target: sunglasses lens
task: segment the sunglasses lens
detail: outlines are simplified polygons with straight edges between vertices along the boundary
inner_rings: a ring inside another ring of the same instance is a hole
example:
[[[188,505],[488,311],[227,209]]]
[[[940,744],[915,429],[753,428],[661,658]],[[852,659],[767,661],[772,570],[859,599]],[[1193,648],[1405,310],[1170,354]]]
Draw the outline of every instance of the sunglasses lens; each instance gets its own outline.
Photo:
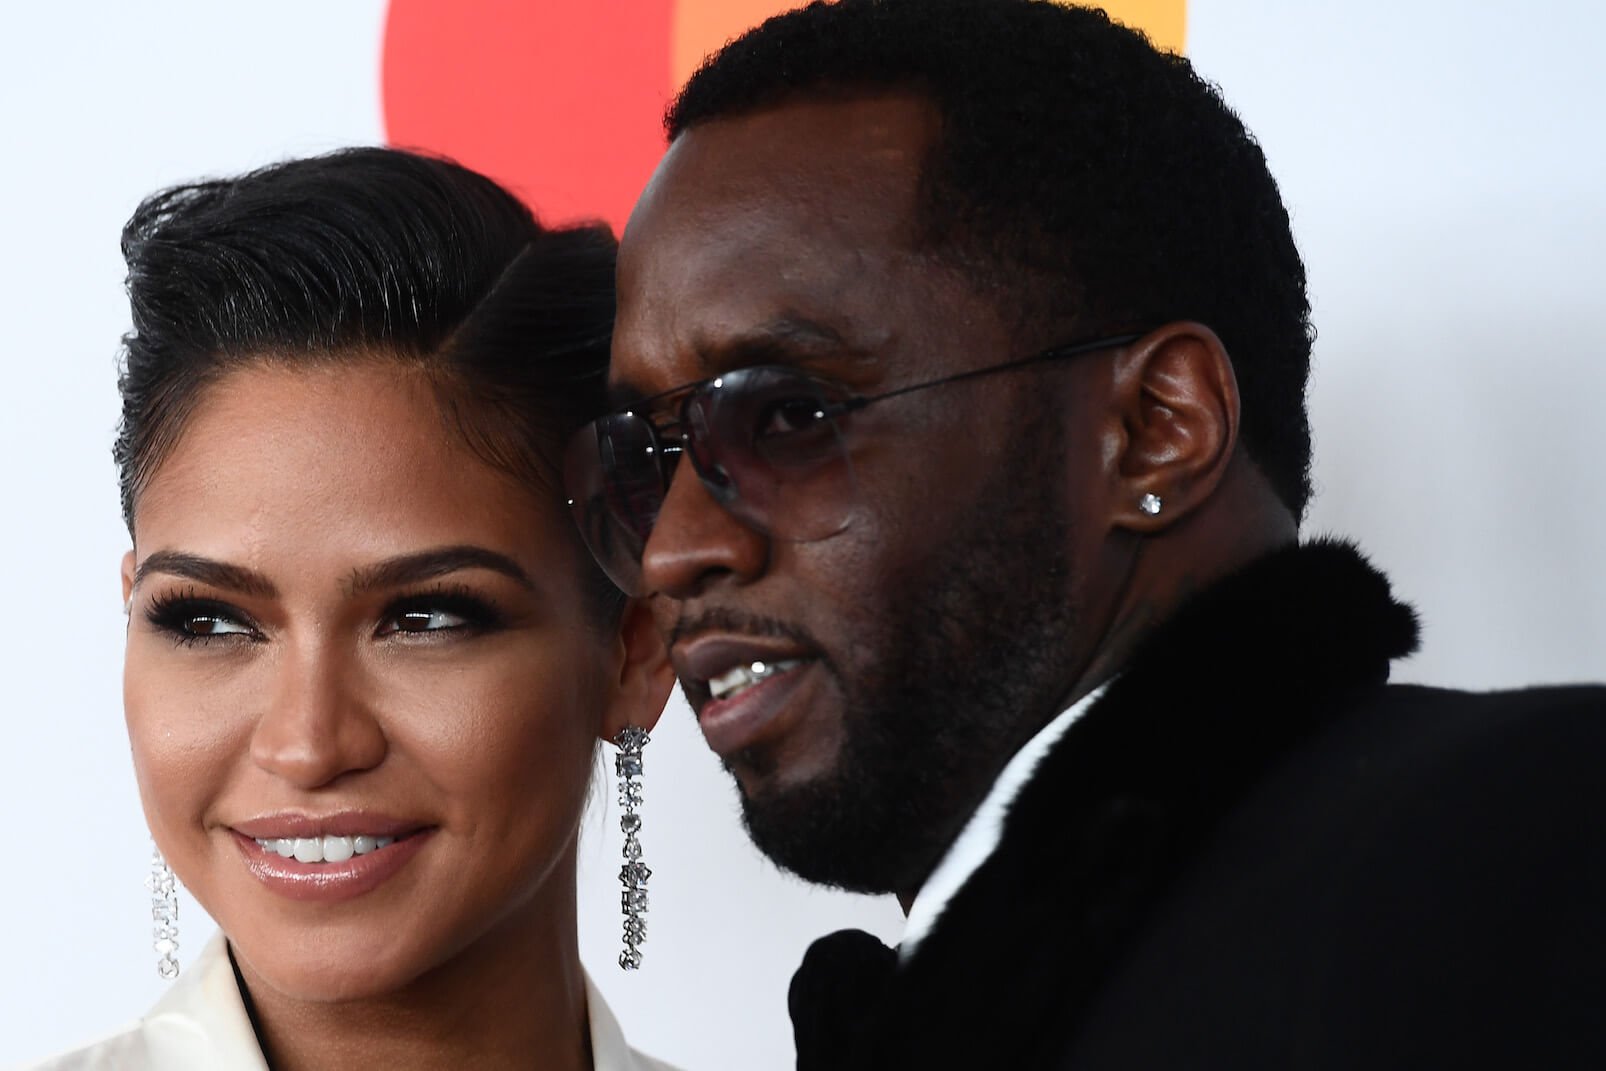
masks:
[[[590,551],[613,582],[629,595],[645,595],[640,562],[674,472],[672,451],[687,450],[703,487],[725,510],[752,527],[778,539],[807,542],[832,536],[846,528],[856,504],[853,474],[841,432],[831,413],[847,395],[794,369],[758,367],[727,374],[689,394],[680,413],[684,442],[663,443],[648,420],[633,413],[613,413],[586,426],[570,441],[565,458],[565,484],[577,524]]]
[[[665,490],[664,463],[649,421],[630,413],[610,414],[581,429],[570,442],[566,451],[564,478],[574,517],[590,551],[613,582],[628,594],[641,595],[641,556],[663,501]]]
[[[690,430],[689,449],[698,474],[709,491],[729,512],[775,538],[806,542],[833,536],[847,525],[856,501],[851,464],[838,422],[830,414],[845,395],[797,370],[775,367],[758,367],[727,374],[688,400],[685,417]]]

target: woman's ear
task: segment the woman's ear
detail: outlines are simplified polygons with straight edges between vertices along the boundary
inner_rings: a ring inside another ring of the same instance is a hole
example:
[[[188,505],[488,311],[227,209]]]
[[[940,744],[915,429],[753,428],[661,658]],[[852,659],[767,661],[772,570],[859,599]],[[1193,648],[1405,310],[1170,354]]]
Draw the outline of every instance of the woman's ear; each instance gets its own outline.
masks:
[[[610,698],[602,721],[601,738],[609,742],[628,725],[650,730],[656,726],[675,682],[674,670],[669,661],[667,648],[653,620],[648,603],[641,599],[630,599],[623,610],[616,638],[620,653],[615,679],[610,682]]]
[[[130,605],[132,590],[136,574],[136,558],[135,551],[131,549],[124,554],[121,563],[121,573],[122,601],[126,612]]]
[[[1115,526],[1139,533],[1162,531],[1209,498],[1221,480],[1235,451],[1239,426],[1240,402],[1233,366],[1220,340],[1207,326],[1190,322],[1176,322],[1159,327],[1131,345],[1117,359],[1113,377],[1123,434],[1115,472]]]

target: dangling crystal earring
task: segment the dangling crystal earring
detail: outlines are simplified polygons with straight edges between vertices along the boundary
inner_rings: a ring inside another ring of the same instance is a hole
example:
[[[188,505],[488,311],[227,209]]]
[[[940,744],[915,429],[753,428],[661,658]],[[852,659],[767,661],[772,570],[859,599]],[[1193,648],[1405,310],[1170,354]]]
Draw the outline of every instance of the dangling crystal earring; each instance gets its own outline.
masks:
[[[171,980],[177,977],[180,969],[175,954],[179,947],[177,879],[166,863],[158,847],[152,845],[151,874],[145,883],[152,896],[151,914],[154,923],[153,934],[153,947],[158,956],[157,973],[164,980]]]
[[[638,810],[644,799],[641,779],[643,772],[642,750],[650,739],[647,731],[637,726],[627,726],[616,735],[613,742],[619,750],[614,766],[619,780],[619,802],[623,810],[619,825],[625,836],[623,852],[624,864],[620,872],[620,879],[624,887],[621,902],[623,916],[623,949],[617,961],[623,970],[638,970],[643,960],[638,946],[646,940],[647,884],[652,872],[641,860],[642,851],[638,836],[642,823]]]
[[[1152,493],[1145,493],[1141,498],[1138,505],[1139,510],[1149,516],[1157,516],[1162,510],[1162,501],[1160,497]]]

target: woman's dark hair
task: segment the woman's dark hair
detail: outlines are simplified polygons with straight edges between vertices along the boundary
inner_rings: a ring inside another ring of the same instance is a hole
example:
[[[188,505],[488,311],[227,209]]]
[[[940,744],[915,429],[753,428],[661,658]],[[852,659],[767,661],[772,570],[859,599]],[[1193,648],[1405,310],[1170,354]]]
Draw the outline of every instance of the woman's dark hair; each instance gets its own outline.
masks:
[[[561,449],[569,434],[602,410],[614,307],[615,240],[603,224],[548,230],[512,195],[484,176],[445,160],[392,149],[360,148],[276,164],[234,178],[197,182],[161,191],[142,201],[121,235],[132,315],[119,381],[123,407],[114,453],[119,470],[123,514],[132,534],[136,498],[176,442],[205,387],[235,369],[252,364],[322,364],[376,358],[412,365],[430,376],[448,422],[485,461],[559,499]],[[612,619],[623,599],[583,554],[598,609]]]

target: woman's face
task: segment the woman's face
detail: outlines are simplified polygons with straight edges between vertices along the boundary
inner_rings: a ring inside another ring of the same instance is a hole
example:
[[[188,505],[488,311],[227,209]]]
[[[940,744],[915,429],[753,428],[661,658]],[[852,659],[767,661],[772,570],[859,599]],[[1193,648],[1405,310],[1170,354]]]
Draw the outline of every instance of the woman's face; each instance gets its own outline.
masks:
[[[656,713],[669,684],[630,685],[633,640],[596,627],[584,600],[578,557],[561,501],[525,488],[477,458],[448,433],[427,382],[401,365],[375,362],[312,369],[263,364],[231,373],[204,392],[178,443],[144,488],[135,510],[135,548],[123,566],[130,611],[125,677],[126,715],[143,803],[154,836],[174,870],[226,932],[248,980],[298,999],[335,1000],[391,991],[466,953],[499,948],[573,926],[573,848],[597,737]]]

